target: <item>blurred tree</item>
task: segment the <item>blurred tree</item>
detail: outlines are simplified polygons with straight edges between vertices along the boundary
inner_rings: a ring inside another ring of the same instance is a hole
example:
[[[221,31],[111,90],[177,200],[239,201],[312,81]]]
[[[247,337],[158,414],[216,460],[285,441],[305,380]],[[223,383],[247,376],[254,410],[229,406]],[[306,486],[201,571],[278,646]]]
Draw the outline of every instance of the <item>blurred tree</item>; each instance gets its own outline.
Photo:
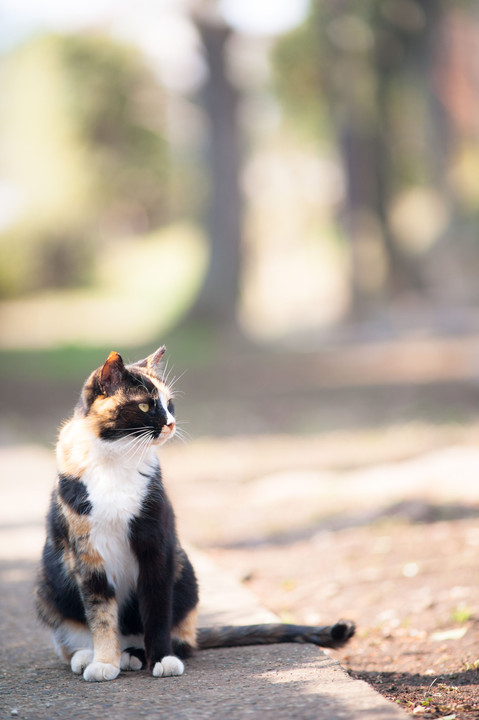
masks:
[[[345,200],[341,218],[345,234],[350,244],[353,310],[361,315],[385,295],[393,296],[409,291],[422,292],[426,283],[417,254],[411,254],[397,239],[390,212],[395,196],[408,185],[423,184],[438,185],[438,158],[445,157],[447,125],[444,121],[444,113],[432,90],[432,78],[437,49],[433,39],[438,35],[445,7],[443,0],[434,0],[424,3],[414,0],[367,0],[359,4],[348,0],[313,0],[309,17],[303,25],[278,41],[273,57],[277,88],[286,110],[297,126],[311,135],[319,136],[321,124],[328,115],[330,134],[337,145],[342,162],[346,186]]]
[[[87,282],[93,254],[98,243],[121,235],[142,232],[165,221],[165,180],[167,169],[165,146],[162,134],[162,92],[136,51],[100,36],[73,35],[69,36],[44,36],[25,45],[4,62],[4,90],[0,123],[2,132],[0,172],[17,199],[16,214],[10,224],[6,223],[0,238],[0,295],[11,295],[43,287],[64,286]]]
[[[207,141],[206,168],[209,184],[209,196],[207,200],[207,227],[210,243],[210,259],[208,271],[204,283],[192,312],[194,318],[214,323],[222,327],[237,328],[237,306],[241,267],[241,248],[242,232],[241,223],[242,207],[239,179],[240,171],[240,142],[237,114],[239,95],[229,76],[228,69],[228,43],[233,31],[219,16],[211,3],[197,3],[192,16],[201,38],[208,72],[200,100],[207,119]]]

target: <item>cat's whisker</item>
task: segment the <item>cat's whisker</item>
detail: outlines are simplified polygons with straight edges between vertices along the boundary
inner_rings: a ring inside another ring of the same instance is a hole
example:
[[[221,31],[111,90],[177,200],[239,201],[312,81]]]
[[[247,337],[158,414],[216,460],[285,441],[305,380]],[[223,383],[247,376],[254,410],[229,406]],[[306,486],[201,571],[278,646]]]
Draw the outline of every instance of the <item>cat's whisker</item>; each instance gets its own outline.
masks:
[[[133,439],[132,444],[131,442],[130,451],[131,449],[135,450],[137,448],[142,446],[144,442],[149,440],[152,439],[153,435],[153,431],[149,430],[148,431],[140,435]]]
[[[150,449],[153,439],[153,433],[150,438],[147,439],[144,443],[142,452],[137,465],[141,465],[143,462],[149,449]]]
[[[151,448],[154,440],[154,434],[152,434],[145,446],[143,454],[141,458],[141,462],[142,464],[148,452]]]
[[[140,431],[148,431],[152,428],[150,428],[144,425],[142,426],[135,427],[129,428],[127,430],[128,434],[132,434],[133,432]]]
[[[187,441],[191,441],[191,436],[182,426],[177,423],[175,436],[179,440],[185,444],[186,444]]]
[[[136,455],[141,443],[141,441],[139,441],[139,442],[128,449],[126,451],[124,455],[124,460],[127,461],[131,459]]]
[[[125,455],[125,459],[130,459],[133,457],[143,449],[144,444],[148,445],[153,438],[154,433],[150,429],[146,429],[146,431],[139,435],[133,438],[127,443],[125,448],[126,452]]]
[[[180,390],[172,390],[171,387],[169,388],[172,399],[185,397],[185,392]]]
[[[139,431],[134,434],[133,433],[128,436],[125,439],[127,440],[126,445],[128,445],[134,442],[138,439],[142,437],[145,433],[144,431]]]
[[[138,433],[134,435],[130,438],[128,440],[125,444],[125,448],[127,448],[131,446],[136,444],[138,442],[147,434],[151,432],[151,430],[149,429],[143,429],[143,431]]]
[[[128,453],[125,457],[125,462],[134,461],[136,465],[141,465],[146,451],[149,447],[151,443],[143,443]]]
[[[127,438],[129,434],[130,435],[136,435],[140,433],[145,432],[151,431],[151,428],[147,426],[140,426],[142,427],[134,428],[129,428],[128,431],[128,435],[126,435]]]
[[[167,359],[165,363],[164,368],[162,374],[162,380],[166,386],[168,384],[168,380],[169,376],[170,375],[173,368],[173,366],[169,367],[169,359]]]
[[[171,381],[172,382],[167,383],[170,390],[172,392],[175,386],[184,376],[188,370],[184,370],[180,375],[176,376],[175,375]]]

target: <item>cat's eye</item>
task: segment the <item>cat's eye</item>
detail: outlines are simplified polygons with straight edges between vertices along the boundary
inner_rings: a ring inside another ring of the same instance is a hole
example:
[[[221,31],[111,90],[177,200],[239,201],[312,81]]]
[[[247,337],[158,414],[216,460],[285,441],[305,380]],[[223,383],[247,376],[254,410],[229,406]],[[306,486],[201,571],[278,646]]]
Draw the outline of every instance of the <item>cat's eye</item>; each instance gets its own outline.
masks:
[[[146,413],[147,412],[149,411],[149,404],[147,403],[139,403],[139,405],[138,406],[141,411]]]

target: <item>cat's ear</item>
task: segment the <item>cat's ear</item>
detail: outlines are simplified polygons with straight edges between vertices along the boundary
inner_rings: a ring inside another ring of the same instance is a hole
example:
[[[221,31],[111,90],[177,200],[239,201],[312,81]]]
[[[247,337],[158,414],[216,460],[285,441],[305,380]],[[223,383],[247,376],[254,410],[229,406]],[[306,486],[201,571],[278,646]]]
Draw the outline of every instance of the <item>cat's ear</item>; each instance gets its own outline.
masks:
[[[123,382],[126,372],[122,357],[117,352],[112,351],[109,355],[100,372],[100,384],[103,392],[108,395],[112,395]]]
[[[164,345],[159,348],[151,355],[147,359],[147,365],[154,373],[158,373],[159,371],[162,359],[166,351],[166,347]]]
[[[149,369],[154,373],[157,374],[160,368],[161,362],[166,350],[166,346],[160,346],[154,353],[140,361],[136,362],[134,366],[141,367],[145,367]]]

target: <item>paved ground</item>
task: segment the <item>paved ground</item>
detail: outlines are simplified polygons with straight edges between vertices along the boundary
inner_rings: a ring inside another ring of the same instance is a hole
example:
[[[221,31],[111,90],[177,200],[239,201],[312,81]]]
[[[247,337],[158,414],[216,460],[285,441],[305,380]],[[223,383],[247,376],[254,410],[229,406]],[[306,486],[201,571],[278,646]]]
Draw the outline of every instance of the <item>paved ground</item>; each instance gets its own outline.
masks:
[[[43,521],[54,470],[51,454],[40,448],[0,449],[0,489],[3,497],[0,511],[0,622],[2,645],[0,652],[0,719],[16,717],[34,720],[74,717],[78,720],[109,716],[117,718],[228,718],[232,720],[247,717],[355,720],[361,718],[386,720],[407,717],[402,711],[381,697],[367,684],[350,678],[331,655],[323,653],[313,647],[292,645],[216,650],[200,652],[188,662],[185,675],[178,678],[154,679],[144,672],[123,674],[113,683],[87,684],[59,663],[51,649],[48,634],[36,624],[33,612],[31,594],[36,562],[42,543]],[[258,622],[275,619],[271,613],[261,608],[252,594],[224,572],[220,572],[206,555],[193,549],[191,553],[202,586],[202,611],[200,624]]]

